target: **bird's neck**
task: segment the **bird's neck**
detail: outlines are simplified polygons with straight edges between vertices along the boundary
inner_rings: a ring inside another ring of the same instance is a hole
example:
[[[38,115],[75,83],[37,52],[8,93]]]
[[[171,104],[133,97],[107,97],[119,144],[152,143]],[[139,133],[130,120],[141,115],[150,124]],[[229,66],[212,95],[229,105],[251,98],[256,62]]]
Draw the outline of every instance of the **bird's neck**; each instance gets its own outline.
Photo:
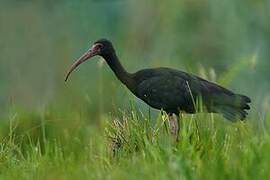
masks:
[[[131,89],[132,88],[134,83],[133,82],[132,75],[125,70],[125,69],[120,62],[115,52],[111,52],[111,53],[104,55],[103,56],[107,63],[115,74],[119,80],[123,83],[129,88]]]

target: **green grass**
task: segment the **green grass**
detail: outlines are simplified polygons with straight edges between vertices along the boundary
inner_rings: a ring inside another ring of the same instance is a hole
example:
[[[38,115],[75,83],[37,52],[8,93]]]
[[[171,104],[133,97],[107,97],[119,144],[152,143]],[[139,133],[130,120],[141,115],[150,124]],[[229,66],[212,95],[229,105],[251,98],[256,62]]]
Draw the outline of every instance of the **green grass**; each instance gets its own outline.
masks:
[[[41,113],[35,112],[31,113],[18,110],[11,112],[9,117],[1,127],[0,166],[0,179],[50,179],[140,179],[144,178],[151,179],[251,179],[266,179],[270,174],[269,170],[270,156],[270,139],[269,134],[264,127],[269,124],[270,119],[249,119],[245,122],[231,123],[218,116],[210,114],[183,115],[181,122],[180,142],[176,144],[168,132],[168,125],[166,116],[157,115],[157,117],[151,119],[135,109],[130,112],[122,112],[117,115],[103,115],[98,126],[87,122],[89,117],[81,115],[77,112],[62,112],[50,110]],[[264,122],[258,127],[259,121]]]

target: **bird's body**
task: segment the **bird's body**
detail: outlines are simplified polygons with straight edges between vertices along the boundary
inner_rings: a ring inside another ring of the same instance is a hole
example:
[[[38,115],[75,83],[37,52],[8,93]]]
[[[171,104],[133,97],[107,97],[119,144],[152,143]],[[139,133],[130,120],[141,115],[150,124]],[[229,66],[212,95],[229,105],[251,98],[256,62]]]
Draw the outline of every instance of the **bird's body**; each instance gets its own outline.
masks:
[[[197,100],[201,100],[205,110],[208,112],[221,113],[229,120],[233,121],[238,118],[242,120],[246,117],[247,114],[245,110],[249,109],[249,105],[250,99],[245,96],[236,94],[218,85],[203,79],[197,76],[173,69],[169,68],[156,68],[154,69],[147,69],[141,70],[131,75],[135,85],[134,87],[127,84],[127,87],[139,98],[152,107],[158,109],[162,109],[168,113],[172,113],[179,114],[180,111],[188,113],[196,113],[197,109]]]
[[[71,72],[80,64],[96,55],[102,56],[120,81],[127,86],[128,89],[136,96],[152,107],[157,109],[161,109],[165,111],[169,114],[174,114],[178,115],[181,111],[188,113],[196,113],[196,103],[198,99],[200,99],[204,108],[207,112],[220,113],[227,119],[234,122],[236,119],[244,120],[247,114],[246,110],[250,109],[248,103],[252,102],[247,96],[236,94],[229,90],[216,84],[203,79],[195,75],[169,68],[158,68],[141,70],[135,73],[128,73],[121,64],[118,58],[111,42],[105,39],[102,39],[94,43],[93,47],[74,63],[71,68],[66,77],[67,80]]]

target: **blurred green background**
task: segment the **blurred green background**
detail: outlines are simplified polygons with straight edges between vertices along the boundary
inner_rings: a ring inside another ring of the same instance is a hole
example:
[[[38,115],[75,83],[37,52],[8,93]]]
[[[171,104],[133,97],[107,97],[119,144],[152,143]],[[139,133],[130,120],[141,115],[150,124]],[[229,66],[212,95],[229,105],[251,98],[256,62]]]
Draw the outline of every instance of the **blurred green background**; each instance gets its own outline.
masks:
[[[94,41],[104,37],[112,40],[122,63],[130,72],[149,67],[166,66],[197,74],[205,78],[216,81],[237,92],[250,96],[253,101],[253,113],[260,115],[269,109],[269,102],[270,78],[269,74],[270,62],[270,22],[270,0],[228,0],[224,1],[206,0],[172,0],[168,1],[160,0],[76,0],[57,0],[15,0],[5,1],[1,0],[0,13],[0,111],[2,119],[9,115],[12,108],[18,108],[24,111],[41,112],[48,107],[64,112],[72,110],[79,112],[89,117],[89,122],[97,120],[102,113],[108,113],[129,106],[129,100],[134,98],[125,87],[121,85],[109,68],[99,57],[81,66],[71,77],[69,83],[64,83],[64,74],[73,61],[89,48]],[[143,108],[148,108],[140,100],[135,101]]]

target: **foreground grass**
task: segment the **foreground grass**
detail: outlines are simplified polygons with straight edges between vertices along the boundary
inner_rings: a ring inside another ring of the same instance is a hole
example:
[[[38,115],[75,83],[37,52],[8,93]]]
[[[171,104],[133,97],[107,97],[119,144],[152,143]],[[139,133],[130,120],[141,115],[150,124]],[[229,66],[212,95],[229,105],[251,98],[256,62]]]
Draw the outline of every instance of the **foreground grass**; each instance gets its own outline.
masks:
[[[10,113],[10,117],[1,123],[0,168],[0,179],[7,179],[61,179],[146,179],[245,179],[266,179],[270,174],[269,170],[270,158],[270,139],[269,134],[264,127],[269,123],[270,119],[264,119],[263,123],[257,123],[263,120],[250,119],[245,123],[228,123],[218,116],[199,114],[195,116],[186,115],[182,116],[181,125],[180,142],[176,144],[169,134],[166,116],[159,116],[151,120],[142,114],[135,111],[122,113],[118,115],[102,116],[99,125],[89,123],[87,116],[81,116],[75,113],[66,114],[65,117],[54,112],[38,113],[28,113],[15,111],[17,113]]]

